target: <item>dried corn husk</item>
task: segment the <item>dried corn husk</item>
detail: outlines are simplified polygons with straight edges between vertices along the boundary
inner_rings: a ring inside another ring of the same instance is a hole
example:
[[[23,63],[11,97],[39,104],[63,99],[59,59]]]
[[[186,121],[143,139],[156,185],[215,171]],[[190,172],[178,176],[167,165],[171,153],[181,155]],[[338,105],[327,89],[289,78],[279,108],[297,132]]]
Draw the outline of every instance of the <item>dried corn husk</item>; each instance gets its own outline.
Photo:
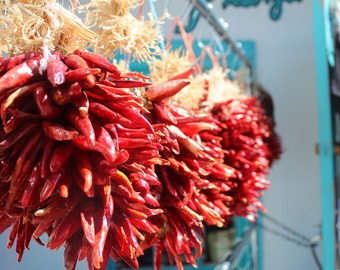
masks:
[[[226,70],[219,66],[215,66],[206,72],[205,76],[208,81],[209,85],[209,90],[207,96],[206,103],[205,101],[207,107],[211,108],[217,103],[218,103],[233,99],[237,99],[245,97],[245,93],[244,88],[240,86],[236,80],[231,80],[227,78]]]
[[[30,50],[41,51],[43,45],[48,47],[51,50],[57,50],[63,54],[67,54],[80,47],[84,47],[87,42],[94,39],[95,33],[88,29],[76,15],[63,7],[55,1],[38,0],[36,1],[7,1],[1,5],[0,28],[0,48],[1,52],[10,55],[30,51]]]
[[[163,39],[159,25],[161,25],[167,15],[166,11],[158,20],[154,19],[150,13],[147,21],[144,17],[138,19],[130,13],[130,9],[136,8],[140,2],[136,0],[127,0],[123,1],[117,0],[92,0],[86,5],[81,6],[79,9],[80,12],[85,12],[85,18],[86,24],[93,28],[98,35],[97,39],[92,41],[91,46],[95,51],[109,58],[113,58],[118,51],[124,53],[131,54],[133,59],[140,61],[145,61],[150,59],[151,55],[160,54],[159,44]]]

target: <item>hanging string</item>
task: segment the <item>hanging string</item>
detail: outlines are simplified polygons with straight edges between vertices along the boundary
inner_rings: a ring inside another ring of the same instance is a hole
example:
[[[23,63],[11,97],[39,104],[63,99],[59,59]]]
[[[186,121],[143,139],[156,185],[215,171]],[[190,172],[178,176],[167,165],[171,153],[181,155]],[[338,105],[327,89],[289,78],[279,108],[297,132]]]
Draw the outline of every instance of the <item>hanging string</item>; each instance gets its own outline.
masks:
[[[183,41],[186,51],[187,51],[189,60],[194,63],[194,65],[196,69],[196,71],[200,70],[200,67],[197,61],[195,53],[193,49],[193,40],[192,36],[187,34],[184,28],[182,21],[179,17],[173,17],[171,21],[169,32],[166,44],[166,49],[170,49],[171,46],[172,34],[176,24],[180,30],[181,37]]]
[[[214,29],[219,36],[220,36],[222,40],[226,42],[240,59],[244,62],[245,65],[250,71],[251,74],[252,72],[251,64],[249,60],[240,49],[235,42],[231,39],[227,33],[224,25],[218,20],[216,18],[211,12],[205,3],[201,0],[189,0],[206,20]]]
[[[136,18],[139,19],[142,17],[143,10],[144,4],[144,0],[140,0],[139,2],[140,2],[137,13]]]
[[[158,17],[155,6],[155,2],[158,0],[149,0],[150,8],[153,18],[155,21],[158,22]],[[166,55],[166,51],[165,46],[163,38],[159,45],[161,49],[163,54]],[[159,28],[159,24],[157,23],[156,22],[156,26]],[[163,36],[161,35],[163,34],[159,33],[160,36]]]

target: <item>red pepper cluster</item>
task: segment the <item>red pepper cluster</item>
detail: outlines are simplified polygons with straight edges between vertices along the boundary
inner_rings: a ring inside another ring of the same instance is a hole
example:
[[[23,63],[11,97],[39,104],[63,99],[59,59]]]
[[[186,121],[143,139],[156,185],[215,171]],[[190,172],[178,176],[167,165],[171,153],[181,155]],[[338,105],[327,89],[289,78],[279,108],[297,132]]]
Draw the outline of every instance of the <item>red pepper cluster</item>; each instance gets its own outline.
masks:
[[[258,208],[262,208],[259,198],[270,182],[264,179],[272,160],[270,145],[280,145],[270,138],[275,133],[255,98],[228,101],[217,105],[209,112],[188,110],[166,102],[167,98],[175,94],[188,84],[188,71],[158,85],[152,85],[146,76],[138,73],[124,73],[102,56],[79,48],[74,53],[64,57],[56,52],[46,55],[34,52],[23,54],[0,60],[0,102],[1,106],[0,163],[0,234],[10,227],[8,249],[15,244],[19,262],[32,239],[44,246],[40,238],[45,233],[49,237],[46,246],[52,250],[65,246],[64,265],[66,269],[75,269],[78,260],[87,259],[89,269],[105,269],[110,257],[116,261],[123,260],[133,268],[139,268],[138,257],[143,255],[145,249],[155,245],[155,269],[160,269],[162,252],[166,250],[170,263],[176,263],[179,269],[183,269],[182,260],[193,265],[202,252],[203,229],[205,225],[221,227],[227,225],[232,215],[255,216]],[[146,88],[145,96],[140,97],[134,92],[134,88]]]

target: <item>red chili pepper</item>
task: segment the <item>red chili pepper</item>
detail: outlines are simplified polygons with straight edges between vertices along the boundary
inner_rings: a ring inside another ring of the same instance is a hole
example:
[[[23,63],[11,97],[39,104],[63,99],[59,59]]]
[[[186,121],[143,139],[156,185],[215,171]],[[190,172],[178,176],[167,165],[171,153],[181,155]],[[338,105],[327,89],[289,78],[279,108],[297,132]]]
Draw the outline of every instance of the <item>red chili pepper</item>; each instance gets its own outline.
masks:
[[[154,102],[153,105],[153,110],[157,121],[161,123],[164,123],[176,125],[177,123],[177,121],[173,114],[169,111],[165,102],[160,101],[158,102]]]
[[[144,203],[144,200],[136,191],[130,192],[126,186],[120,185],[117,182],[113,181],[111,183],[111,187],[114,198],[117,197],[117,198],[121,198],[121,200],[125,200],[129,202],[130,203]],[[116,199],[115,201],[115,205],[116,207],[118,203]]]
[[[92,246],[95,244],[95,224],[96,210],[93,202],[91,201],[86,201],[81,205],[80,210],[80,216],[81,224],[84,234],[84,236],[87,240]]]
[[[123,102],[131,99],[132,98],[131,94],[123,93],[125,94],[118,93],[114,93],[113,91],[108,91],[108,89],[106,88],[110,88],[110,90],[112,90],[112,87],[107,87],[108,86],[97,84],[93,89],[89,90],[86,91],[87,94],[94,99],[98,100],[99,101],[121,102]]]
[[[101,143],[107,147],[113,157],[114,156],[116,155],[116,149],[118,149],[117,145],[115,143],[109,133],[104,127],[100,127],[100,130],[97,135],[97,140],[100,144]]]
[[[153,196],[152,195],[151,193],[147,193],[143,198],[144,198],[146,204],[150,205],[154,207],[159,207],[160,205],[157,199]]]
[[[92,66],[100,68],[109,72],[115,77],[120,78],[120,72],[115,65],[109,62],[106,58],[99,54],[92,52],[87,51],[84,49],[77,49],[74,53],[81,56],[83,58],[88,62],[90,66]]]
[[[49,168],[49,169],[52,173],[56,173],[62,168],[73,152],[75,148],[75,145],[70,141],[64,141],[57,144],[50,159]]]
[[[89,67],[87,63],[83,58],[78,55],[74,54],[71,54],[67,56],[64,61],[67,66],[73,69],[84,68],[89,68]],[[85,88],[91,88],[95,85],[96,81],[96,79],[94,75],[91,74],[86,77],[84,82],[81,82],[81,84],[83,84]]]
[[[139,269],[139,264],[135,253],[130,251],[129,243],[127,242],[127,238],[124,233],[123,228],[115,223],[116,222],[111,222],[110,227],[110,234],[115,236],[111,243],[112,247],[111,256],[113,251],[114,253],[113,255],[117,254],[119,258],[123,259],[129,266],[135,269]],[[128,247],[125,249],[121,249],[122,246]]]
[[[64,242],[77,232],[81,227],[81,223],[79,217],[79,209],[75,209],[72,211],[67,215],[63,218],[60,219],[54,224],[53,229],[50,235],[46,246],[52,250],[58,249]]]
[[[155,270],[159,270],[161,269],[162,259],[162,255],[165,248],[163,239],[159,239],[161,238],[157,239],[155,246],[154,259],[154,266]]]
[[[24,85],[28,84],[31,79],[39,75],[40,59],[43,57],[39,56],[28,60],[12,68],[0,77],[0,95],[4,95],[2,94],[7,90],[9,90],[24,86]]]
[[[92,251],[92,256],[93,264],[94,268],[100,269],[101,268],[101,264],[104,260],[103,255],[104,248],[106,240],[109,230],[109,223],[106,216],[104,215],[104,211],[97,211],[95,216],[96,216],[95,229],[96,233],[95,236],[95,240]]]
[[[77,263],[79,258],[79,255],[81,251],[83,243],[82,238],[83,240],[83,234],[81,230],[80,230],[74,234],[67,239],[65,243],[64,258],[64,265],[66,269],[75,269]]]
[[[22,220],[20,218],[16,218],[9,232],[7,246],[8,250],[9,249],[13,246],[15,239],[16,238],[18,229]]]
[[[32,171],[32,172],[28,178],[27,180],[27,184],[23,193],[21,200],[21,204],[23,208],[25,208],[29,206],[34,198],[34,196],[37,192],[38,194],[37,190],[43,183],[43,179],[40,175],[40,168],[39,164],[37,164]]]
[[[86,92],[84,91],[82,91],[81,96],[76,99],[76,100],[72,102],[72,104],[78,111],[80,116],[84,118],[87,117],[88,117],[89,103],[90,103]]]
[[[129,178],[122,172],[118,170],[115,171],[115,172],[110,175],[111,179],[116,182],[120,185],[121,185],[127,188],[129,193],[133,193],[134,192],[132,184]]]
[[[65,74],[65,81],[70,82],[78,82],[84,80],[90,75],[93,75],[98,74],[102,71],[98,68],[77,68],[79,69],[71,70],[67,71]]]
[[[21,188],[21,180],[24,179],[27,174],[30,174],[35,164],[35,159],[37,152],[41,150],[40,147],[42,143],[41,138],[42,132],[38,131],[29,138],[26,142],[25,146],[21,150],[20,154],[18,158],[12,175],[10,193],[14,193]],[[31,165],[32,167],[30,171]]]
[[[20,218],[21,222],[18,228],[17,234],[16,247],[16,253],[18,254],[17,259],[19,263],[22,259],[23,254],[25,247],[24,249],[25,241],[25,231],[26,225],[22,220],[22,218]]]
[[[42,124],[44,131],[45,135],[52,139],[56,141],[62,141],[71,140],[77,137],[78,136],[78,132],[74,130],[68,130],[63,127],[63,126],[51,121],[43,121]]]
[[[59,180],[58,193],[62,198],[69,198],[70,191],[72,183],[73,183],[73,180],[71,176],[72,175],[64,174],[62,178]]]
[[[148,133],[148,130],[144,128],[131,128],[124,126],[120,124],[110,125],[112,124],[108,124],[104,126],[110,130],[114,128],[116,130],[120,137],[127,137],[136,139],[138,138],[147,140],[151,140],[155,139],[155,135],[153,134]]]
[[[130,244],[135,250],[135,252],[139,255],[143,255],[144,253],[140,246],[136,237],[136,236],[133,231],[133,227],[129,220],[130,219],[126,217],[125,219],[124,217],[119,220],[124,231]]]
[[[40,53],[32,51],[33,52],[29,52],[16,55],[13,56],[8,58],[4,58],[0,60],[0,73],[11,69],[20,64],[21,64],[27,60],[34,58],[41,55]]]
[[[137,182],[141,179],[147,182],[150,186],[154,186],[161,187],[161,184],[157,176],[154,172],[148,172],[144,173],[140,172],[135,172],[137,173],[132,173],[130,174],[130,178],[133,183],[136,182]]]
[[[48,94],[46,89],[43,87],[37,87],[34,91],[34,99],[40,114],[43,118],[48,119],[52,119],[57,118],[61,115],[62,111],[62,108],[54,105],[53,102]]]
[[[52,225],[53,221],[44,221],[46,222],[42,222],[38,224],[37,225],[35,231],[34,231],[32,236],[34,240],[35,240],[41,243],[42,246],[44,246],[44,245],[39,238],[40,237],[50,229]],[[35,224],[37,223],[34,223],[32,220],[33,224]]]
[[[55,87],[55,86],[63,84],[65,81],[65,74],[68,68],[60,58],[59,54],[54,53],[48,58],[47,62],[47,66],[46,71],[48,81]]]
[[[13,109],[9,108],[7,111],[10,116],[9,120],[4,124],[4,131],[8,134],[15,130],[16,129],[22,126],[22,123],[27,120],[31,122],[36,120],[40,120],[41,118],[42,117],[38,114],[26,113],[28,112],[21,111],[17,109]]]
[[[56,173],[52,173],[45,179],[44,184],[40,192],[40,201],[42,202],[49,198],[52,193],[55,189],[58,183],[58,182],[63,175],[63,172],[60,172]]]
[[[95,142],[95,134],[93,126],[91,121],[88,116],[83,117],[77,109],[73,107],[72,108],[70,107],[65,113],[67,119],[69,123],[70,124],[74,127],[82,134],[91,142]]]
[[[108,148],[108,147],[101,143],[97,141],[91,142],[87,137],[80,135],[77,138],[73,139],[73,143],[78,147],[82,149],[92,151],[97,152],[103,155],[103,156],[111,165],[115,164],[117,157],[117,156],[112,155],[112,154]]]
[[[44,140],[43,149],[43,154],[41,160],[41,165],[40,174],[42,178],[46,178],[50,171],[49,169],[49,165],[52,154],[55,148],[55,141],[51,139],[46,137]]]
[[[151,85],[151,83],[142,81],[134,80],[112,80],[111,82],[113,83],[115,87],[120,88],[126,88],[145,87]]]
[[[84,192],[87,193],[91,190],[93,183],[92,165],[90,159],[88,152],[80,149],[76,149],[78,150],[73,152],[73,160],[75,163],[76,167],[80,174],[82,178],[81,182],[79,178],[79,182],[84,183],[81,187]]]
[[[124,104],[115,103],[111,103],[106,105],[111,108],[111,109],[117,112],[129,120],[136,125],[140,127],[146,128],[149,132],[154,133],[154,130],[150,122],[141,114],[136,110],[132,108],[129,108],[123,105]]]
[[[117,116],[117,114],[113,111],[101,103],[91,101],[89,105],[89,112],[95,115],[101,119],[106,123],[114,122],[114,121]]]
[[[56,88],[51,91],[51,96],[54,102],[59,105],[63,105],[68,104],[74,102],[79,98],[82,96],[82,88],[79,83],[80,82],[75,82],[70,85],[62,85]]]
[[[151,85],[148,89],[146,93],[146,97],[151,101],[155,102],[160,101],[173,96],[181,90],[186,86],[190,84],[190,81],[189,81],[185,79],[180,79],[176,80],[168,81],[158,84]]]
[[[148,160],[154,158],[159,157],[159,151],[154,149],[149,149],[145,150],[134,148],[136,149],[130,149],[129,152],[129,162],[140,162]]]
[[[106,179],[106,181],[102,181],[101,185],[97,185],[97,190],[101,201],[104,207],[104,213],[106,217],[111,218],[114,212],[114,201],[111,192],[111,186],[109,177],[105,177]],[[96,174],[94,174],[95,176],[96,178]]]
[[[147,145],[151,144],[151,141],[149,140],[137,138],[138,139],[128,138],[120,137],[118,141],[119,145],[120,148],[127,149],[139,148],[149,146]]]
[[[10,109],[24,110],[31,107],[31,105],[35,103],[31,101],[29,102],[25,102],[24,104],[20,103],[19,102],[20,107],[14,107],[16,101],[17,101],[24,97],[29,96],[31,95],[38,86],[43,87],[47,87],[47,84],[44,82],[36,82],[31,84],[23,86],[17,89],[9,95],[7,95],[9,93],[4,93],[5,94],[5,100],[2,102],[1,107],[1,116],[3,123],[6,123],[7,119],[7,111]]]
[[[159,232],[160,230],[160,228],[155,225],[148,220],[146,219],[141,219],[129,218],[130,223],[135,227],[139,229],[149,233],[151,234],[155,234]]]
[[[193,68],[189,68],[189,69],[172,77],[167,80],[170,81],[181,79],[188,79],[190,76],[191,75],[195,72],[195,69]]]
[[[139,72],[124,72],[120,74],[121,78],[136,78],[149,80],[152,78],[148,76]]]

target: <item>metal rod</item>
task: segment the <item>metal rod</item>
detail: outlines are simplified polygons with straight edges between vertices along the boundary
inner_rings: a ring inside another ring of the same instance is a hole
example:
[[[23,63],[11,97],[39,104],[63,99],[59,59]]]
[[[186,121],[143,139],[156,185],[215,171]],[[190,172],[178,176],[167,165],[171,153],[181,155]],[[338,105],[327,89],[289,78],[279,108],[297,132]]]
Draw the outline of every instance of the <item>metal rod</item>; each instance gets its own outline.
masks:
[[[205,3],[200,0],[189,0],[195,7],[206,20],[214,29],[219,35],[223,41],[225,41],[238,56],[244,63],[249,69],[252,73],[252,69],[251,64],[249,60],[227,33],[222,24],[218,20],[212,13]]]

